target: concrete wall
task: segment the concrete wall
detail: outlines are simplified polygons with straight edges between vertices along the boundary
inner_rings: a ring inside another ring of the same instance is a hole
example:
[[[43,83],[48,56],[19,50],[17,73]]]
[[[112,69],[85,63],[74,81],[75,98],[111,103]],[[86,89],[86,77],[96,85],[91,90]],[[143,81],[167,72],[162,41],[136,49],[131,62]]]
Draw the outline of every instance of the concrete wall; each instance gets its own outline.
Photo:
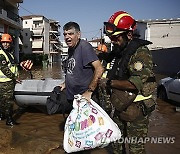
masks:
[[[157,67],[155,67],[155,72],[158,73],[166,75],[171,75],[177,73],[179,70],[180,72],[180,47],[176,47],[178,48],[172,48],[164,49],[154,50],[152,51],[153,59],[154,63],[157,64]]]
[[[158,73],[166,75],[170,75],[176,73],[180,70],[180,22],[179,18],[174,20],[159,20],[149,21],[143,22],[145,21],[139,21],[137,24],[137,31],[140,35],[140,38],[143,39],[151,41],[153,43],[152,45],[148,45],[148,48],[152,51],[154,63],[156,63],[158,67],[155,67],[155,71]]]
[[[161,23],[163,24],[155,24],[149,25],[150,27],[150,41],[154,42],[153,43],[151,46],[151,48],[165,48],[180,47],[180,23],[171,23],[169,24],[165,23],[167,24]]]
[[[141,22],[137,22],[137,31],[139,35],[140,33],[140,38],[143,39],[151,41],[153,44],[148,46],[151,49],[155,49],[169,48],[180,47],[180,20],[178,19],[179,20],[174,20],[152,21]]]
[[[49,46],[49,34],[50,26],[49,21],[44,18],[44,22],[43,20],[44,24],[44,38],[43,42],[44,40],[43,44],[44,48],[43,46],[44,52],[44,54],[49,54],[50,51]]]
[[[31,54],[32,52],[32,41],[31,37],[32,33],[32,29],[33,21],[30,19],[25,19],[27,20],[23,20],[23,29],[21,33],[21,34],[23,37],[23,41],[22,52],[26,54]]]
[[[21,33],[23,37],[23,41],[22,52],[26,54],[31,54],[32,52],[32,48],[31,33],[30,28],[24,28]]]

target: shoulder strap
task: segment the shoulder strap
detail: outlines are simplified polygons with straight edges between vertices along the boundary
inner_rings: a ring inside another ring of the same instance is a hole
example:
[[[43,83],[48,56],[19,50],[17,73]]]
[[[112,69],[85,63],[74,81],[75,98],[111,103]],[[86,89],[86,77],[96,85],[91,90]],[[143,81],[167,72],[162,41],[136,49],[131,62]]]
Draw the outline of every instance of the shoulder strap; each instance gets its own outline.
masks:
[[[11,64],[15,64],[15,58],[14,60],[12,56],[8,51],[4,50],[3,50],[5,54],[6,54],[8,58],[11,63]]]

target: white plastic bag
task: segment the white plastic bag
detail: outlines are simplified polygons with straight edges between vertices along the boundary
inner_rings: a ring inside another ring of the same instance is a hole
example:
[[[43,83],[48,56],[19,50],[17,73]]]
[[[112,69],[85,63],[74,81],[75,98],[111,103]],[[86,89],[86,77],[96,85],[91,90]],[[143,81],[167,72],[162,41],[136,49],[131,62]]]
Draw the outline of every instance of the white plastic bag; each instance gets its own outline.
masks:
[[[99,105],[92,100],[89,102],[85,99],[83,99],[81,95],[76,95],[74,100],[73,103],[73,109],[67,118],[65,125],[64,139],[63,144],[64,150],[68,153],[85,150],[91,149],[97,147],[102,147],[106,146],[111,142],[115,141],[121,138],[121,134],[120,130],[117,125]]]

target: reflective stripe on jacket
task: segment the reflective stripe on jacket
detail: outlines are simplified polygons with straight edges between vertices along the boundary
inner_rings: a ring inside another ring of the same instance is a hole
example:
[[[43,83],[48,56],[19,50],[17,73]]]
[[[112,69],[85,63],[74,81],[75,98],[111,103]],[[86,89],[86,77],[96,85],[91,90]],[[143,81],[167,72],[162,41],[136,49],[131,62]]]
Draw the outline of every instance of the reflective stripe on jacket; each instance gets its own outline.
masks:
[[[152,95],[150,95],[146,97],[142,95],[137,95],[134,101],[132,102],[136,102],[146,100],[152,98]]]
[[[10,70],[14,75],[15,73],[15,76],[18,76],[18,69],[16,65],[12,65],[11,62],[6,54],[3,50],[0,50],[0,54],[4,55],[8,64],[9,65],[7,65]],[[0,82],[5,82],[13,80],[9,78],[5,75],[4,74],[0,69]],[[13,59],[14,59],[13,55],[11,54],[10,54]]]

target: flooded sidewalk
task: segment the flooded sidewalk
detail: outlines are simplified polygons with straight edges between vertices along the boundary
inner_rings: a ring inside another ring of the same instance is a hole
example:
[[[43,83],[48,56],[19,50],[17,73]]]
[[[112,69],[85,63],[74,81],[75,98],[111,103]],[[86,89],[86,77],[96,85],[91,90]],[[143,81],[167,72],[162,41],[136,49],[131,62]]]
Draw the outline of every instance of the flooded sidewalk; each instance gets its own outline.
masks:
[[[55,154],[64,154],[63,145],[63,131],[64,119],[62,114],[48,115],[35,109],[29,109],[18,119],[19,125],[15,126],[12,128],[6,126],[4,121],[0,121],[1,145],[0,150],[2,153],[13,154],[29,154],[27,153],[40,154],[48,153]],[[158,100],[158,106],[156,111],[152,115],[150,119],[149,132],[148,136],[152,138],[158,138],[160,139],[159,143],[152,143],[148,142],[146,145],[147,154],[161,154],[159,153],[168,154],[179,154],[180,148],[180,120],[179,122],[180,117],[180,113],[175,111],[175,106],[169,104],[165,102]],[[174,143],[163,143],[162,138],[175,138]],[[103,154],[107,152],[102,149],[100,150],[96,150],[91,153],[101,153]],[[10,143],[4,143],[4,148],[2,142],[6,142],[5,141]]]
[[[64,119],[62,114],[49,115],[37,109],[33,108],[27,108],[26,112],[21,115],[17,120],[20,124],[15,126],[11,128],[5,125],[5,121],[0,121],[0,154],[64,154],[63,145],[63,136],[64,132],[63,129],[64,123]],[[180,112],[175,111],[175,106],[170,104],[171,103],[164,102],[158,99],[157,103],[158,103],[156,111],[154,111],[150,118],[149,131],[148,136],[151,138],[159,138],[160,141],[157,143],[152,143],[148,142],[146,145],[147,154],[171,154],[179,154],[180,152]],[[42,70],[36,68],[32,71],[34,78],[39,79],[50,77],[56,79],[62,77],[58,66],[53,68],[53,67]],[[90,153],[97,154],[95,153],[102,154],[108,153],[103,149],[95,149]],[[162,139],[165,137],[171,138],[175,139],[173,143],[163,143]],[[28,71],[27,74],[24,74],[20,77],[23,79],[29,78]]]
[[[175,154],[179,154],[180,152],[180,112],[177,112],[176,110],[176,106],[171,104],[167,102],[164,102],[159,99],[157,101],[157,108],[155,112],[154,111],[150,119],[149,130],[148,136],[151,137],[157,138],[159,141],[156,143],[152,143],[148,142],[147,146],[146,144],[147,154],[161,154],[159,153],[166,154],[171,154],[169,153]]]

